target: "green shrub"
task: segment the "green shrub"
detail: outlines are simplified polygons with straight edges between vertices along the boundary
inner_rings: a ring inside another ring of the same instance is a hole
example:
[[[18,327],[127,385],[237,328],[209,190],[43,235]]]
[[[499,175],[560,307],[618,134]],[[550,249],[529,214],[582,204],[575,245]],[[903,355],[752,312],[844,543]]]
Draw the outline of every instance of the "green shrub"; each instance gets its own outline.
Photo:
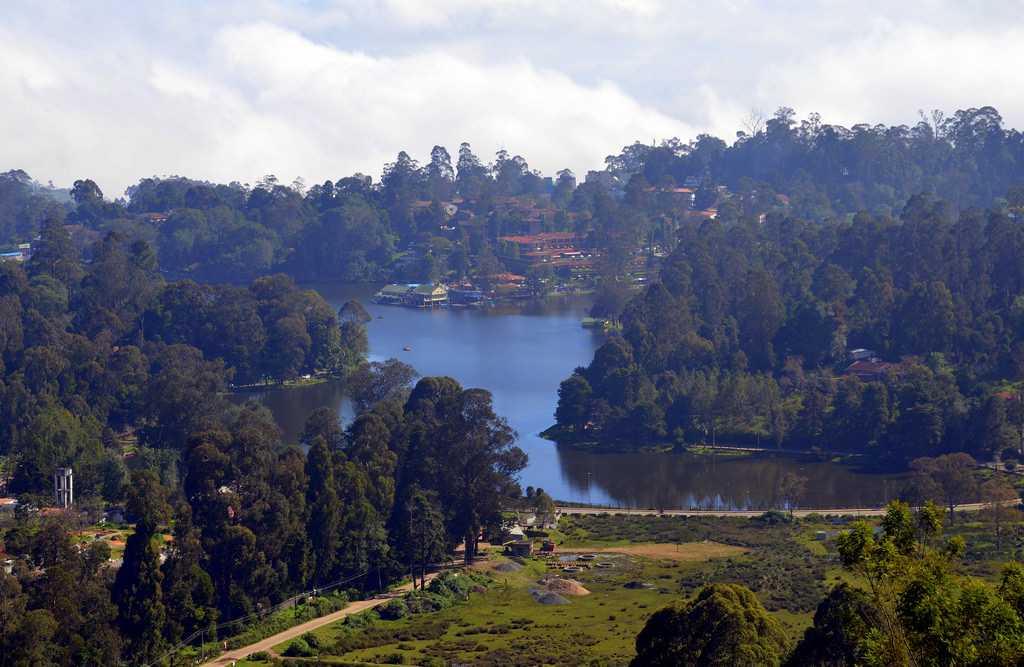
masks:
[[[775,510],[769,510],[755,519],[767,525],[777,525],[791,523],[792,520],[788,514]]]
[[[403,599],[393,599],[384,605],[378,608],[378,613],[381,619],[386,620],[398,620],[408,615],[409,611],[408,607]]]
[[[291,642],[286,649],[283,655],[290,657],[310,657],[314,655],[314,651],[304,639],[298,638]]]
[[[429,613],[450,607],[453,603],[452,598],[429,591],[416,591],[406,595],[405,602],[409,613],[414,614]]]
[[[372,609],[360,613],[347,616],[344,621],[344,625],[348,628],[355,629],[367,628],[371,624],[380,617],[376,611]]]

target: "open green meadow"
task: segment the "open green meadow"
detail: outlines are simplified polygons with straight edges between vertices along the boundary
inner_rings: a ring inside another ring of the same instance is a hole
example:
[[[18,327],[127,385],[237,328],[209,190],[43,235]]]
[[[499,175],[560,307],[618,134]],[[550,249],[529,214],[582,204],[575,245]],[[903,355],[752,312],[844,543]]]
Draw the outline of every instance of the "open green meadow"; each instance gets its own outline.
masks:
[[[462,592],[432,606],[414,602],[393,603],[305,635],[297,647],[291,641],[274,647],[273,653],[240,665],[302,664],[349,665],[407,664],[412,665],[624,665],[634,656],[634,639],[652,613],[712,582],[740,582],[754,591],[794,644],[810,624],[815,608],[834,584],[856,578],[839,566],[834,554],[834,539],[847,523],[838,517],[813,517],[793,522],[778,513],[756,519],[613,516],[609,515],[567,517],[547,536],[557,544],[557,556],[510,559],[493,546],[487,559],[460,576]],[[994,547],[991,522],[979,515],[950,526],[948,532],[963,535],[967,541],[966,566],[972,573],[997,575],[997,563],[1020,552],[1024,530],[1016,512],[1004,528],[999,550]],[[562,594],[562,604],[545,604],[537,598],[549,590],[541,583],[571,556],[590,553],[594,560],[571,563],[587,568],[560,576],[578,582],[589,595]]]

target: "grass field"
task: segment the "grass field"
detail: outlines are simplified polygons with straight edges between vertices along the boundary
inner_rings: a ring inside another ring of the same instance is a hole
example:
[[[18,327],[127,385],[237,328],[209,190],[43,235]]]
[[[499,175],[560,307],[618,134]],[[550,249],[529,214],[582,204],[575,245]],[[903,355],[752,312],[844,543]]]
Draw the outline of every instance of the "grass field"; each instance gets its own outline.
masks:
[[[530,591],[541,587],[540,580],[552,571],[547,562],[538,558],[523,559],[521,571],[499,572],[494,567],[510,561],[499,555],[475,567],[490,578],[488,585],[454,607],[431,613],[418,614],[395,620],[370,619],[323,627],[309,638],[318,648],[320,664],[513,665],[623,665],[634,655],[634,641],[650,614],[684,596],[683,581],[710,577],[728,564],[752,564],[755,551],[777,540],[788,540],[793,536],[786,530],[771,530],[771,536],[760,530],[732,545],[707,539],[707,526],[688,525],[678,518],[654,518],[620,527],[621,519],[610,522],[601,517],[575,517],[550,535],[560,545],[559,554],[592,553],[597,556],[589,570],[568,574],[591,593],[584,596],[565,596],[569,604],[544,605]],[[807,612],[782,610],[776,614],[795,639],[810,620]],[[744,523],[720,532],[724,535],[748,531]],[[282,656],[289,648],[288,643],[274,647],[274,652]],[[627,529],[629,535],[618,534],[613,528]],[[674,541],[656,541],[660,538],[672,537]]]
[[[376,620],[370,628],[360,630],[363,643],[374,644],[343,652],[327,649],[342,661],[354,663],[445,665],[455,663],[482,665],[616,665],[628,662],[633,653],[633,641],[649,614],[677,597],[676,582],[681,565],[674,561],[659,561],[622,554],[608,554],[603,560],[613,566],[571,575],[592,593],[586,596],[568,597],[569,605],[543,605],[529,591],[548,570],[543,562],[529,558],[521,571],[509,573],[491,572],[492,581],[485,592],[472,594],[467,602],[442,611],[390,621]],[[339,647],[352,632],[342,623],[315,632],[318,643],[324,647]],[[626,588],[628,582],[642,582],[650,587]],[[282,654],[288,646],[277,646],[274,651]]]
[[[551,570],[547,562],[538,558],[523,559],[521,571],[507,572],[494,569],[508,559],[495,555],[475,568],[488,577],[486,588],[478,587],[465,601],[440,611],[410,615],[396,620],[381,620],[376,614],[316,630],[311,643],[318,647],[317,658],[296,659],[293,664],[371,665],[378,664],[517,666],[536,665],[625,665],[633,658],[635,637],[652,613],[711,582],[740,582],[753,590],[795,643],[810,624],[815,607],[840,580],[857,583],[854,576],[841,568],[835,557],[834,539],[845,523],[821,516],[795,522],[776,515],[759,519],[595,516],[565,517],[557,530],[549,532],[561,555],[595,553],[590,569],[568,575],[591,592],[585,596],[566,596],[568,604],[544,605],[531,592]],[[994,561],[1024,553],[1024,525],[1017,516],[1007,524],[1000,550],[993,548],[990,525],[976,516],[950,527],[947,532],[966,536],[969,545],[964,567],[980,574],[996,575]],[[272,659],[239,664],[253,667],[274,664]],[[273,648],[279,656],[288,649],[288,644]]]

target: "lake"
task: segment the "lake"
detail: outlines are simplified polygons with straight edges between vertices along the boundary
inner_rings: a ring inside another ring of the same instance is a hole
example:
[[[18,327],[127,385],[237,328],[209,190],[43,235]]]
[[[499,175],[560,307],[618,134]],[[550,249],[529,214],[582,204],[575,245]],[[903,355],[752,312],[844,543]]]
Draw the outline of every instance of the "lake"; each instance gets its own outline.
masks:
[[[501,306],[485,310],[461,309],[418,310],[370,303],[376,287],[367,285],[316,285],[317,289],[335,309],[351,298],[359,299],[375,319],[367,324],[371,361],[395,357],[415,367],[422,375],[449,375],[465,386],[488,389],[493,394],[495,411],[506,418],[518,434],[518,445],[529,455],[529,464],[520,477],[523,486],[542,487],[556,499],[630,507],[666,507],[732,509],[760,509],[774,506],[778,478],[792,470],[808,478],[803,507],[873,506],[881,504],[899,490],[899,482],[891,477],[859,474],[845,466],[763,455],[741,458],[687,454],[657,455],[631,453],[595,454],[559,446],[538,436],[553,423],[559,383],[576,367],[588,364],[605,335],[579,325],[589,307],[588,299],[574,298]],[[353,415],[342,382],[330,382],[302,388],[270,390],[239,395],[261,401],[272,411],[289,441],[296,440],[310,411],[329,405],[348,421]]]

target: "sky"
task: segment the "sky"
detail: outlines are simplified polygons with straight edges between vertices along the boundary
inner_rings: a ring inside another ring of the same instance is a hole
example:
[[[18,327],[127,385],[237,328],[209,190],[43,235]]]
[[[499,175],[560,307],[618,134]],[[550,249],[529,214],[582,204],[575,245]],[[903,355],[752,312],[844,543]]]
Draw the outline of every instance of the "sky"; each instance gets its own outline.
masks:
[[[7,0],[0,26],[0,170],[22,168],[39,181],[65,187],[78,178],[93,178],[110,198],[145,176],[178,175],[221,182],[255,182],[269,173],[288,183],[299,176],[308,184],[362,172],[377,177],[401,149],[424,162],[436,143],[455,153],[463,140],[486,162],[502,147],[547,174],[568,167],[581,176],[633,141],[689,140],[706,131],[730,141],[753,110],[769,115],[780,106],[794,107],[799,118],[816,111],[826,123],[915,123],[921,110],[996,106],[1008,126],[1024,127],[1024,0],[859,2],[632,0],[384,0],[297,2],[274,0],[121,3]]]

